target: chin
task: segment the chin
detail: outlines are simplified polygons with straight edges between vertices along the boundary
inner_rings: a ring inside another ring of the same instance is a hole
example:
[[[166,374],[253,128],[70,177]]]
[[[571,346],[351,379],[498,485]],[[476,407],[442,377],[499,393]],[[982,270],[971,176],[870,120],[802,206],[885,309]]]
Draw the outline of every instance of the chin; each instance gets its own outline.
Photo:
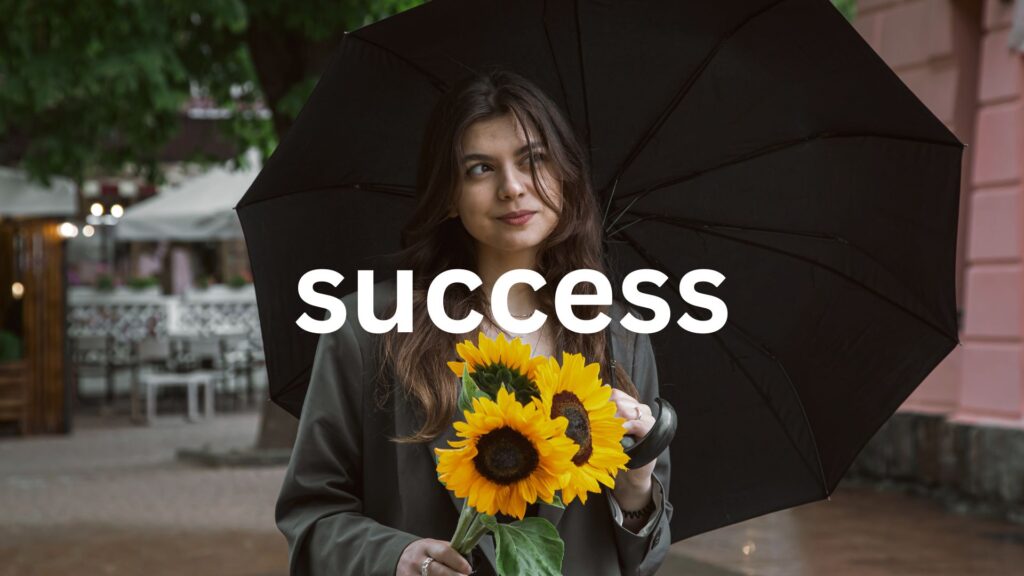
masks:
[[[499,237],[492,237],[485,241],[479,243],[487,246],[488,249],[494,252],[508,254],[512,254],[525,251],[536,250],[542,242],[543,238],[535,238],[525,239],[521,237],[517,238]]]
[[[522,243],[505,243],[498,245],[491,245],[491,248],[496,251],[511,254],[531,250],[536,250],[540,244],[540,241],[536,242]]]

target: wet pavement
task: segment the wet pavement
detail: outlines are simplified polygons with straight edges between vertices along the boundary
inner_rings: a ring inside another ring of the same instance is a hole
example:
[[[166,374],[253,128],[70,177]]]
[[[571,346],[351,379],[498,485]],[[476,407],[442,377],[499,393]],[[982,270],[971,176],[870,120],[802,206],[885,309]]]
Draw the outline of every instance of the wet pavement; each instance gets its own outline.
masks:
[[[895,492],[877,491],[868,487],[840,486],[831,499],[764,516],[689,539],[673,546],[673,553],[680,563],[667,562],[662,572],[668,574],[795,576],[875,576],[888,575],[913,576],[1024,575],[1024,526],[946,512],[938,502]],[[689,561],[704,564],[691,571],[687,570]]]
[[[170,419],[148,428],[115,421],[80,418],[71,437],[0,438],[0,576],[129,575],[208,575],[266,576],[286,574],[286,545],[273,523],[273,507],[284,471],[284,467],[208,469],[180,463],[175,458],[176,449],[210,447],[218,451],[251,446],[259,423],[256,414],[221,414],[211,421],[192,424]],[[784,575],[788,576],[963,575],[1024,575],[1024,526],[947,512],[937,502],[892,492],[879,492],[867,487],[841,486],[830,500],[772,514],[676,543],[660,574],[695,576]]]

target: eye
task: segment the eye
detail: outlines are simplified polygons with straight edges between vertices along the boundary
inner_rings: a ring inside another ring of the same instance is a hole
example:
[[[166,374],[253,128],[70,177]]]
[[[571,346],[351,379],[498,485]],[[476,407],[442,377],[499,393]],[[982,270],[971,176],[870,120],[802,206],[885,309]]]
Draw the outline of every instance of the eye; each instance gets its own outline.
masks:
[[[478,172],[474,172],[475,169],[480,167],[485,168],[489,168],[484,164],[476,164],[467,169],[466,171],[466,175],[475,176],[481,174]]]

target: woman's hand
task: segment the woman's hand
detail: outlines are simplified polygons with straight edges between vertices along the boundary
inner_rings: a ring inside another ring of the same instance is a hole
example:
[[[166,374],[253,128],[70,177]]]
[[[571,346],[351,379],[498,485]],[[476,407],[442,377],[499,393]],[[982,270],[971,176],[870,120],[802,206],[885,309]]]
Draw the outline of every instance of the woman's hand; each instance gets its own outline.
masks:
[[[427,573],[431,576],[446,576],[467,575],[471,573],[473,569],[469,562],[451,546],[449,542],[432,539],[421,539],[412,542],[404,550],[397,565],[396,576],[421,576],[421,566],[428,557],[435,560],[429,564]]]
[[[613,495],[623,510],[640,510],[650,503],[653,492],[653,484],[652,477],[657,461],[654,460],[640,468],[620,472],[616,477]],[[638,441],[649,433],[655,422],[651,408],[619,389],[613,389],[611,399],[617,406],[617,416],[627,420],[623,425],[629,435]]]

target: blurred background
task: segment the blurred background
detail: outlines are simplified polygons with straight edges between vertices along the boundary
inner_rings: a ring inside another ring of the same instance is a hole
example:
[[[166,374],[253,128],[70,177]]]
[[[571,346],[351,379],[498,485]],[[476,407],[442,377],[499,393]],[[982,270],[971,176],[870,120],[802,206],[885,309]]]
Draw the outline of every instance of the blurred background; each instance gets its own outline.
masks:
[[[246,248],[233,208],[301,108],[343,32],[420,4],[419,0],[284,1],[252,0],[89,2],[0,0],[0,347],[0,574],[286,574],[286,544],[274,526],[273,508],[295,433],[295,421],[268,402],[259,322]],[[831,500],[764,516],[675,544],[661,574],[1019,574],[1024,572],[1024,198],[1024,0],[835,0],[833,4],[918,97],[967,145],[964,155],[957,276],[961,344],[928,378],[864,450]]]

